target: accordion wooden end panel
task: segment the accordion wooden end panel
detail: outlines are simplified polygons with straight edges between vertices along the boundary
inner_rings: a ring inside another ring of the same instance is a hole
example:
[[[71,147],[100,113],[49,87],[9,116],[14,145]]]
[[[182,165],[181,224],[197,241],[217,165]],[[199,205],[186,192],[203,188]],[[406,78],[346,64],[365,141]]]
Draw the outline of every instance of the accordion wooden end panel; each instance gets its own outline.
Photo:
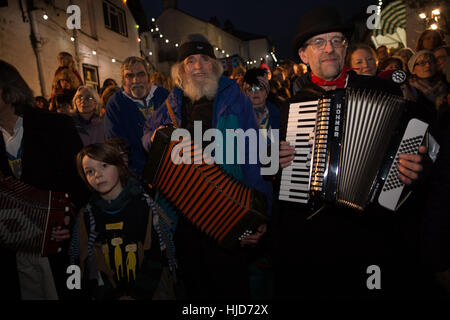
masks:
[[[202,160],[203,152],[202,148],[195,146],[193,142],[171,141],[171,135],[174,129],[169,127],[157,131],[149,153],[150,155],[143,172],[144,179],[160,192],[172,205],[198,229],[217,241],[223,247],[234,248],[242,237],[255,231],[257,227],[267,222],[267,200],[264,194],[246,186],[231,177],[218,165],[211,160],[206,162]],[[190,155],[183,154],[183,150],[189,150]],[[190,163],[186,163],[185,159],[190,159]],[[172,158],[173,149],[176,148]]]
[[[60,250],[59,244],[51,238],[52,230],[64,225],[64,217],[68,211],[72,212],[71,205],[65,193],[48,191],[38,189],[23,183],[11,177],[0,180],[0,246],[15,251],[19,253],[45,256],[56,253]]]

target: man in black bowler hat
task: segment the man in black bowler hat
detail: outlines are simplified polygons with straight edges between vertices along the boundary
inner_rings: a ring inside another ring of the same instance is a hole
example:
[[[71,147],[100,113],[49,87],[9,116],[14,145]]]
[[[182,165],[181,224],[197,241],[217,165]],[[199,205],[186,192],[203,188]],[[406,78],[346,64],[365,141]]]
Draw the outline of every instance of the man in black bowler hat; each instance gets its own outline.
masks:
[[[414,287],[413,279],[406,278],[411,273],[405,269],[414,267],[401,260],[406,255],[407,246],[401,239],[405,221],[410,217],[403,211],[395,214],[378,206],[361,214],[343,208],[327,208],[311,218],[306,220],[312,213],[307,206],[291,202],[280,201],[280,211],[277,222],[278,234],[276,257],[276,296],[280,298],[377,298],[392,297],[398,294],[406,294],[410,287]],[[353,27],[343,21],[335,8],[326,6],[314,9],[303,16],[299,24],[299,31],[292,42],[293,51],[308,67],[308,72],[299,79],[297,83],[301,89],[291,101],[295,102],[316,100],[328,91],[347,87],[362,88],[384,91],[401,96],[401,90],[391,83],[375,77],[359,76],[354,72],[344,67],[344,62],[348,43]],[[409,186],[420,177],[423,170],[422,157],[428,150],[422,146],[419,155],[405,154],[401,156],[399,167],[399,179]],[[296,150],[287,141],[280,141],[280,168],[290,167]],[[381,289],[372,289],[368,286],[369,278],[377,266],[381,271]],[[281,108],[282,118],[281,140],[285,140],[289,107]]]

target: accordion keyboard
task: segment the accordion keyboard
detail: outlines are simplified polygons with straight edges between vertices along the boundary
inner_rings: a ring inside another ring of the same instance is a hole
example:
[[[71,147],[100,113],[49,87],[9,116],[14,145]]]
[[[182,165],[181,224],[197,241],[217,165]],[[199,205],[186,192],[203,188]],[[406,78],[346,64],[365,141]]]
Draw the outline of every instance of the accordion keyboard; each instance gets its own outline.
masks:
[[[290,145],[295,147],[295,156],[291,166],[287,167],[282,170],[282,174],[279,199],[292,202],[307,203],[309,198],[311,167],[311,162],[314,140],[314,133],[317,109],[317,101],[308,101],[310,102],[294,103],[290,104],[286,140]]]

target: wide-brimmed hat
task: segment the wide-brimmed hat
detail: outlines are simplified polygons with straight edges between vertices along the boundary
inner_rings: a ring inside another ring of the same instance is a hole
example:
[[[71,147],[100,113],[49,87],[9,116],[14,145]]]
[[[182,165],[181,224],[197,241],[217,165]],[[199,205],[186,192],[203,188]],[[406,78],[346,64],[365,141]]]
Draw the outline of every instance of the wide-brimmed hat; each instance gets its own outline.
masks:
[[[351,36],[354,28],[353,24],[345,23],[339,14],[338,10],[334,7],[330,6],[321,6],[310,11],[303,16],[300,20],[297,34],[292,41],[292,47],[294,56],[298,56],[298,51],[308,39],[319,34],[331,32],[342,32],[348,40]]]

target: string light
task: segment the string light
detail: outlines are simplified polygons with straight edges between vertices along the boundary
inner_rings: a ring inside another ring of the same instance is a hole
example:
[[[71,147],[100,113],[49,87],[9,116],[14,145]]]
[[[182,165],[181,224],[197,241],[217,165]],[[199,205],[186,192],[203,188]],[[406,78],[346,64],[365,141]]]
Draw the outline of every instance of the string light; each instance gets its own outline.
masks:
[[[163,34],[159,32],[160,28],[159,27],[155,25],[154,28],[151,28],[150,31],[152,34],[156,31],[160,39],[164,38]],[[219,51],[224,57],[229,58],[231,54],[227,53],[224,49],[215,46],[215,51]],[[245,64],[252,65],[257,63],[257,61],[255,60],[249,60],[245,62],[247,63]],[[274,61],[277,62],[276,58],[273,53],[274,52],[270,52]],[[170,43],[170,39],[166,38],[164,40],[166,44]],[[174,45],[177,49],[179,47],[179,43],[175,43]],[[270,58],[270,54],[266,54],[265,57],[266,59]],[[154,18],[152,18],[152,22],[156,22]],[[264,56],[260,58],[261,62],[264,58]],[[149,52],[149,56],[150,55],[154,54],[151,52]]]
[[[44,12],[43,17],[44,20],[48,20],[49,18],[47,14],[45,13]]]

